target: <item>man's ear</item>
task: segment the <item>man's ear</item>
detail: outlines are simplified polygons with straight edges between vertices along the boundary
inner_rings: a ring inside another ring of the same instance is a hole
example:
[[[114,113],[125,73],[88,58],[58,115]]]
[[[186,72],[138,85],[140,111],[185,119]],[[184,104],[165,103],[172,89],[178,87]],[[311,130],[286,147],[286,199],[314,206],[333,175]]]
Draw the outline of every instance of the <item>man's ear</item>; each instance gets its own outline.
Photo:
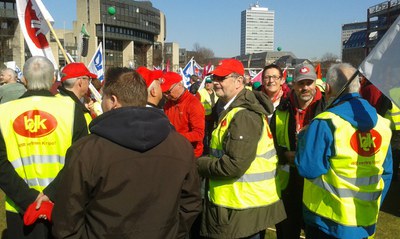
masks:
[[[111,95],[110,100],[111,98],[112,109],[114,109],[122,107],[122,106],[119,101],[117,97],[115,95]]]

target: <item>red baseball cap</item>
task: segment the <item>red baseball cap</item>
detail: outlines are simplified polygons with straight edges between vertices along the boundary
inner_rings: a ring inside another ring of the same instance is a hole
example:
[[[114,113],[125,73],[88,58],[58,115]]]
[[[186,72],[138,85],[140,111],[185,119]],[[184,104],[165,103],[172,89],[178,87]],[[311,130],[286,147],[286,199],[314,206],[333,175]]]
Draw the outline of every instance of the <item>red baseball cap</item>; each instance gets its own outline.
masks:
[[[162,78],[163,72],[160,70],[153,70],[155,71],[150,70],[147,68],[143,66],[141,66],[136,69],[136,70],[142,77],[145,81],[147,87],[149,87],[153,81],[157,79]],[[160,84],[162,84],[162,81],[160,81]]]
[[[226,76],[232,73],[238,73],[236,74],[244,75],[245,70],[244,69],[243,65],[239,60],[233,59],[223,59],[225,60],[221,60],[215,70],[210,73],[211,74],[218,76],[222,76],[220,77]]]
[[[90,72],[86,66],[82,63],[71,63],[67,65],[66,65],[61,72],[61,77],[62,75],[61,82],[62,82],[68,79],[73,78],[84,76],[87,76],[91,78],[97,78],[97,75]]]
[[[182,81],[182,78],[180,74],[173,72],[165,72],[162,77],[163,77],[164,81],[162,85],[161,84],[162,92],[164,92],[168,91],[171,87],[173,85]]]

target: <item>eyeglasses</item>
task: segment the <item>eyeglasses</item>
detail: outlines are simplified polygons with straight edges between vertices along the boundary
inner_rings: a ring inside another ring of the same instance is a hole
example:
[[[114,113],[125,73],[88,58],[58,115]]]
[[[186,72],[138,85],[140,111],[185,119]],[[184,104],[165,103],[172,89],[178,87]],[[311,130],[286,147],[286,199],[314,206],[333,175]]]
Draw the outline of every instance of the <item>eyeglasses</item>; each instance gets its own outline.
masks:
[[[81,77],[77,79],[83,79],[88,80],[89,84],[93,83],[92,82],[92,78],[88,77]]]
[[[228,75],[224,77],[214,75],[211,77],[212,81],[219,82],[225,81],[224,80],[229,78],[232,77],[236,78],[239,76],[229,75]]]
[[[177,82],[173,87],[168,90],[164,92],[164,94],[169,95],[170,95],[173,90],[178,84]]]
[[[280,76],[272,75],[268,75],[263,77],[265,78],[263,79],[271,80],[271,79],[275,81],[281,78]]]

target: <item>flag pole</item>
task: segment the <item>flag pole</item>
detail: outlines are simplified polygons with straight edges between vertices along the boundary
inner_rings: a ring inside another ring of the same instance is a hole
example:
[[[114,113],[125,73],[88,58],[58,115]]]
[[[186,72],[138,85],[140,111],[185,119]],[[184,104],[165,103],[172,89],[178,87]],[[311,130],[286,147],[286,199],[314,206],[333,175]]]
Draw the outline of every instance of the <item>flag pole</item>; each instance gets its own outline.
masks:
[[[46,22],[55,38],[58,45],[62,52],[65,59],[68,65],[70,62],[70,61],[66,54],[64,49],[58,38],[58,37],[55,32],[50,22],[48,22],[50,21],[46,19],[45,18]]]
[[[340,98],[342,94],[343,94],[345,90],[360,73],[361,72],[357,69],[351,77],[342,88],[338,93],[334,99],[333,102],[332,100],[328,106],[326,106],[326,109],[328,109],[332,107],[333,107],[333,103],[339,98]]]

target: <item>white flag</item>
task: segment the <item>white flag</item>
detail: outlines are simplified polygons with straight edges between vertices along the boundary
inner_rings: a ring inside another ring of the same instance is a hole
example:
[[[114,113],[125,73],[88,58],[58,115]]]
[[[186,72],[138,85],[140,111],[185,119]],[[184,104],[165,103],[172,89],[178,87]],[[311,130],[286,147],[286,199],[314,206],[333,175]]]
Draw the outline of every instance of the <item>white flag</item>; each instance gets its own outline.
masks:
[[[18,16],[22,31],[26,42],[31,52],[32,56],[43,56],[49,59],[54,65],[56,70],[58,68],[47,39],[46,40],[46,35],[50,30],[46,20],[52,23],[54,22],[52,17],[47,10],[43,4],[41,0],[17,0],[16,3]]]
[[[102,47],[102,43],[100,43],[90,62],[88,66],[89,71],[97,75],[99,80],[102,81],[104,78],[104,69],[103,58]]]
[[[400,33],[400,18],[399,16],[389,29],[363,62],[360,64],[359,71],[383,93],[388,97],[400,108]]]

